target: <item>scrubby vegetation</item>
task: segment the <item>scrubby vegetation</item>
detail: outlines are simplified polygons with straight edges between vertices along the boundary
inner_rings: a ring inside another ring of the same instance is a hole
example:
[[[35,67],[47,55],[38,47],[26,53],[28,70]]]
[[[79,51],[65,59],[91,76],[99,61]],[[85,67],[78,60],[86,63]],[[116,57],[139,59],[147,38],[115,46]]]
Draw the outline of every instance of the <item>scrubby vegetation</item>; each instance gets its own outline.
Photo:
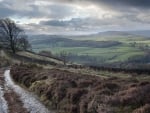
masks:
[[[30,51],[17,51],[15,54],[10,51],[12,50],[4,49],[0,49],[0,67],[8,67],[14,64],[18,64],[22,63],[27,64],[37,65],[42,67],[49,68],[56,66],[59,67],[63,66],[63,62],[59,59],[53,56],[51,57],[43,55],[38,54]]]
[[[115,77],[103,78],[96,76],[81,74],[58,69],[54,68],[55,69],[43,69],[39,67],[32,65],[26,65],[20,64],[22,65],[16,65],[12,66],[11,71],[12,78],[18,83],[23,85],[25,87],[37,94],[43,102],[48,108],[56,110],[59,113],[150,113],[150,82],[145,80],[138,80],[134,77],[128,78],[119,78]]]
[[[4,57],[1,57],[0,55],[0,67],[5,67],[9,65],[10,65],[10,61]]]

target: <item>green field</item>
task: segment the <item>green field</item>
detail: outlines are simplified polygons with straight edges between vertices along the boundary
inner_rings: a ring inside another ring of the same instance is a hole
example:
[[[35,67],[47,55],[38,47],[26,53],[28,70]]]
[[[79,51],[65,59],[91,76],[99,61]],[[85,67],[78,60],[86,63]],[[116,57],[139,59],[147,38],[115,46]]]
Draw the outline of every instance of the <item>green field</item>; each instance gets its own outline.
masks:
[[[116,41],[121,42],[121,44],[108,47],[98,47],[100,48],[94,47],[81,47],[83,46],[71,47],[72,46],[66,47],[62,45],[69,42],[62,41],[56,40],[58,41],[56,46],[53,46],[51,43],[46,43],[51,40],[48,40],[48,38],[45,39],[45,41],[43,37],[42,41],[45,42],[43,41],[47,42],[45,43],[39,43],[39,40],[33,39],[32,39],[31,43],[33,43],[32,46],[34,51],[37,52],[44,50],[50,51],[54,54],[57,54],[57,56],[60,52],[65,51],[72,54],[80,56],[86,56],[95,58],[98,61],[96,62],[101,62],[103,59],[104,63],[107,63],[122,62],[126,61],[130,58],[134,58],[142,56],[146,54],[147,53],[147,49],[149,49],[150,43],[150,38],[144,38],[139,36],[137,37],[129,36],[125,37],[125,36],[108,37],[90,36],[85,37],[85,36],[83,37],[67,37],[67,39],[75,40],[79,41],[83,41],[87,40],[94,41]],[[85,62],[87,61],[83,61],[81,59],[76,62]],[[133,46],[134,42],[136,44]],[[38,41],[38,44],[35,42]],[[147,48],[144,47],[147,46]],[[75,59],[74,61],[76,61]]]

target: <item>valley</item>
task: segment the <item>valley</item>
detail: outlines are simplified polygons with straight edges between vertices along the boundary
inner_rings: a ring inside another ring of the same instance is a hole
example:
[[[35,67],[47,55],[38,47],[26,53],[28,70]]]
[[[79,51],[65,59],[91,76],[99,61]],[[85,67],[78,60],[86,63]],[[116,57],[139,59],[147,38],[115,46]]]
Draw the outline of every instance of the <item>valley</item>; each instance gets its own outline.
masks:
[[[9,51],[0,50],[3,54],[0,58],[1,67],[9,66],[10,74],[8,68],[6,68],[1,71],[1,76],[2,80],[1,85],[4,86],[2,99],[6,101],[6,113],[12,113],[16,112],[19,113],[21,109],[25,112],[22,113],[54,113],[52,112],[61,113],[103,113],[141,113],[145,113],[149,112],[150,107],[149,104],[149,96],[150,79],[149,72],[144,71],[139,74],[138,71],[127,71],[121,70],[116,71],[112,68],[108,69],[97,69],[91,68],[87,66],[75,65],[77,64],[72,65],[68,64],[65,67],[61,60],[51,57],[42,56],[36,53],[26,52],[21,51],[16,53],[16,56]],[[13,102],[13,106],[11,105]],[[2,108],[5,109],[5,107]]]
[[[101,65],[117,64],[117,63],[126,65],[126,63],[134,61],[134,59],[138,59],[138,61],[142,62],[141,58],[143,60],[145,56],[149,56],[148,60],[147,64],[150,61],[149,57],[150,44],[150,39],[149,37],[145,37],[141,35],[129,34],[121,32],[115,32],[111,31],[113,32],[102,33],[94,35],[82,36],[67,36],[47,35],[31,36],[33,37],[28,39],[32,45],[33,49],[33,51],[38,52],[43,51],[41,50],[51,51],[53,55],[59,56],[59,54],[63,51],[67,52],[69,54],[68,57],[70,61],[70,62],[74,62],[83,64],[88,65],[103,66]]]

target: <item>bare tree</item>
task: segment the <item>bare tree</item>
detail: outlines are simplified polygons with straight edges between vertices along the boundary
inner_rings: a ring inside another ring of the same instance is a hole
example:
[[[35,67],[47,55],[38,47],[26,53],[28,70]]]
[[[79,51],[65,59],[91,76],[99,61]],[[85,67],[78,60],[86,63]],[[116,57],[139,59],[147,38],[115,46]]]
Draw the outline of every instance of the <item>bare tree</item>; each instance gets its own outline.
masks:
[[[21,42],[19,41],[24,42],[24,46],[26,48],[25,46],[27,46],[26,44],[28,43],[24,41],[26,40],[25,39],[24,35],[25,37],[24,33],[25,34],[23,30],[16,25],[15,22],[7,18],[5,19],[0,19],[0,35],[1,43],[6,47],[12,50],[13,53],[16,53],[16,51],[20,45],[22,43],[18,43]]]
[[[27,50],[31,48],[31,46],[28,41],[27,39],[27,35],[23,34],[25,35],[22,35],[22,37],[18,39],[17,44],[16,44],[18,49],[21,50]]]
[[[60,60],[61,58],[64,64],[65,66],[66,64],[69,60],[69,53],[68,53],[65,51],[61,51],[59,57],[60,55]]]

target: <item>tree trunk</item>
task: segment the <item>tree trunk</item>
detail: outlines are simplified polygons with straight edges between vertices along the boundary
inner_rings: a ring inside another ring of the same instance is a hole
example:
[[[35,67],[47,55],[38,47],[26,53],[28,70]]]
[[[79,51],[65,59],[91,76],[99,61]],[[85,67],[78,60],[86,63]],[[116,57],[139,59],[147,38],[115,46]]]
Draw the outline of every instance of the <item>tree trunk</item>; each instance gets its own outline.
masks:
[[[15,55],[16,51],[13,46],[12,51]]]
[[[15,47],[15,43],[14,45],[12,38],[10,44],[11,45],[11,49],[14,54],[16,53]]]

